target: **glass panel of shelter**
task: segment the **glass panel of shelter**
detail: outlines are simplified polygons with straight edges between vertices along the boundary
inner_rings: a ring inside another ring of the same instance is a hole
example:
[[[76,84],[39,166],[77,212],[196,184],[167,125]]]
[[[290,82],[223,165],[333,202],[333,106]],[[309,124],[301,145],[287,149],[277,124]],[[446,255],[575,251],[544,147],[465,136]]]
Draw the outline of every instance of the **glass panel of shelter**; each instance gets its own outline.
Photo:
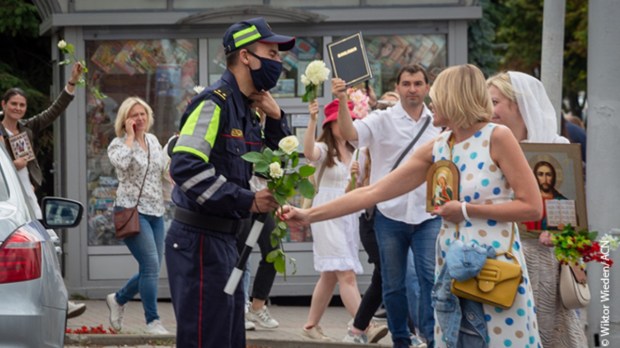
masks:
[[[87,213],[89,245],[114,245],[120,243],[115,240],[112,219],[112,210],[117,182],[116,176],[107,156],[106,148],[114,136],[114,123],[118,106],[128,96],[135,95],[142,98],[153,107],[156,121],[152,130],[163,145],[178,127],[179,120],[189,100],[196,93],[193,89],[198,83],[198,39],[161,39],[157,40],[87,40],[85,48],[87,65],[89,69],[87,86],[97,86],[108,98],[99,101],[87,88],[87,109],[88,209]],[[363,36],[374,78],[369,82],[378,96],[387,91],[393,89],[397,72],[405,64],[418,63],[428,69],[431,79],[447,66],[447,34],[422,34],[418,35],[381,35]],[[324,38],[300,36],[297,40],[295,48],[287,52],[282,52],[283,70],[279,83],[271,92],[276,99],[299,101],[305,90],[300,78],[311,61],[323,58]],[[226,69],[225,58],[220,38],[207,39],[208,51],[207,84],[215,82]],[[307,114],[291,114],[289,120],[293,132],[303,140],[305,125],[302,119],[307,118]],[[310,233],[293,231],[290,238],[292,242],[311,241]],[[171,213],[170,209],[166,216],[166,224],[170,223]],[[330,91],[321,91],[318,96],[322,97]]]

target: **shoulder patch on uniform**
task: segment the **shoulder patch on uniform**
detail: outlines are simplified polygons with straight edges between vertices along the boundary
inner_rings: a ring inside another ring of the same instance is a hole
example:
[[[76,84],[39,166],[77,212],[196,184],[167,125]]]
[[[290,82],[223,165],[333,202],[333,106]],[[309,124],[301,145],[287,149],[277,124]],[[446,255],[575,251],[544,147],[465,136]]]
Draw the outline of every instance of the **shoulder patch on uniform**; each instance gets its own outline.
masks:
[[[225,90],[221,89],[216,89],[212,92],[217,96],[223,101],[227,100],[228,94]]]

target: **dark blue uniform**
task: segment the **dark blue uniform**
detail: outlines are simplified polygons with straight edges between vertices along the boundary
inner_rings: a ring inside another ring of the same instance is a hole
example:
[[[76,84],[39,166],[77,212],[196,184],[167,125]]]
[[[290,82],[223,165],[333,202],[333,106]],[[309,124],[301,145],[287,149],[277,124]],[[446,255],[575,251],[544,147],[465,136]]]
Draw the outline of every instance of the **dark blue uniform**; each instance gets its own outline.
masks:
[[[244,311],[244,301],[243,290],[239,287],[233,297],[225,294],[223,289],[238,258],[235,235],[241,230],[248,228],[251,206],[255,196],[248,185],[252,174],[252,164],[239,157],[250,151],[259,151],[264,144],[275,150],[280,139],[291,134],[284,115],[278,120],[267,117],[264,130],[264,142],[259,117],[249,108],[251,101],[241,94],[233,74],[227,70],[219,81],[207,88],[192,100],[181,120],[181,133],[172,151],[170,173],[176,185],[171,196],[178,209],[166,238],[166,258],[171,294],[177,322],[177,347],[245,348]]]

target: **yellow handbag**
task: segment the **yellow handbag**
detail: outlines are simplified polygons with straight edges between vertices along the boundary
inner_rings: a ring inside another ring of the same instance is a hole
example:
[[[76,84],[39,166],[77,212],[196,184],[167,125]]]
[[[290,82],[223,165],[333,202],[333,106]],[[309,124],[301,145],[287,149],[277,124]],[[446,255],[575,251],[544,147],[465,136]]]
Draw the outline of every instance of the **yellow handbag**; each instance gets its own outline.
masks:
[[[460,281],[452,280],[451,289],[452,293],[458,297],[506,309],[510,308],[514,302],[519,286],[522,280],[522,270],[520,265],[515,256],[511,254],[515,232],[513,223],[510,247],[506,253],[498,253],[497,256],[504,256],[512,260],[512,262],[502,261],[495,259],[487,259],[483,267],[478,275],[465,281]]]

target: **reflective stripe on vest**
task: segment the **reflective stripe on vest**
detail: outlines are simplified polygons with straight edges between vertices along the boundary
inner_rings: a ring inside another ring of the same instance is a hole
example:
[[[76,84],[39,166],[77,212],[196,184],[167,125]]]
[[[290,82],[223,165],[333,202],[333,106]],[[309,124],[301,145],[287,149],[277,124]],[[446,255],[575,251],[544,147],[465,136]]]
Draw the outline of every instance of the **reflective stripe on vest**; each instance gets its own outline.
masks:
[[[212,101],[208,100],[200,103],[198,107],[192,112],[183,126],[178,140],[172,153],[185,152],[198,156],[208,163],[211,150],[216,139],[219,127],[221,108]]]
[[[226,179],[223,175],[220,175],[212,185],[200,195],[197,199],[197,203],[202,204],[213,196],[224,184],[227,180]]]
[[[256,41],[256,40],[261,38],[261,34],[257,30],[256,26],[252,25],[251,27],[244,29],[233,34],[234,44],[235,42],[235,48],[238,48],[250,42]]]

